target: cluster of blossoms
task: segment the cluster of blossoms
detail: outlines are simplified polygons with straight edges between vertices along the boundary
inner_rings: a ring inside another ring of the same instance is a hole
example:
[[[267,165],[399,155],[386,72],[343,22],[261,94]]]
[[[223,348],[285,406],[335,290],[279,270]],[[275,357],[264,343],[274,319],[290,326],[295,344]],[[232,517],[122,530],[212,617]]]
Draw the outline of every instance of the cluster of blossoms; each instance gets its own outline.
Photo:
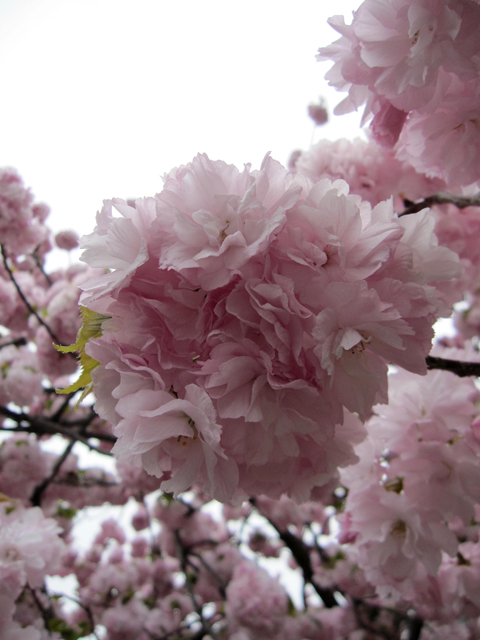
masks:
[[[2,638],[20,638],[27,640],[40,640],[43,624],[40,619],[37,624],[30,625],[28,620],[13,620],[13,615],[16,608],[15,602],[27,585],[32,589],[42,588],[45,575],[58,573],[62,554],[65,546],[59,535],[62,531],[55,520],[45,517],[40,508],[23,509],[12,505],[7,501],[0,504],[0,634]]]
[[[470,379],[463,380],[446,371],[431,372],[424,379],[401,370],[392,376],[388,406],[378,406],[367,425],[369,436],[356,450],[360,458],[359,464],[342,471],[342,482],[349,490],[342,522],[341,538],[354,544],[358,552],[357,561],[371,584],[391,587],[418,604],[420,595],[415,592],[415,584],[419,576],[425,581],[426,574],[435,577],[442,562],[442,552],[451,556],[465,557],[462,552],[465,544],[478,536],[477,526],[472,527],[480,515],[480,424],[477,406],[479,393]],[[470,581],[466,597],[479,606],[478,596],[480,583]]]
[[[480,40],[477,33],[480,20],[480,4],[475,0],[392,0],[387,3],[380,0],[365,0],[356,12],[351,25],[345,25],[343,17],[337,16],[329,20],[330,25],[341,34],[341,38],[331,45],[320,49],[318,60],[333,60],[335,64],[325,77],[340,91],[348,91],[348,96],[336,108],[336,113],[347,113],[365,104],[363,123],[372,116],[371,129],[374,140],[385,147],[395,147],[398,159],[406,161],[421,173],[440,178],[457,187],[477,182],[480,177],[480,112],[479,108],[480,86]]]
[[[463,347],[463,340],[474,338],[480,334],[480,317],[479,313],[480,301],[480,250],[478,242],[478,234],[480,230],[480,207],[471,206],[460,210],[452,204],[434,207],[436,222],[435,228],[441,244],[450,248],[458,254],[463,268],[463,273],[458,283],[458,289],[465,292],[463,309],[454,314],[458,345]]]
[[[43,223],[49,212],[48,208],[41,204],[35,204],[33,196],[25,187],[21,178],[16,170],[10,168],[0,169],[0,230],[1,244],[10,252],[16,255],[27,253],[40,246],[43,242],[47,241],[46,249],[48,250],[48,231]]]
[[[374,206],[393,197],[395,211],[400,212],[404,210],[404,200],[415,202],[425,195],[443,190],[447,187],[443,181],[420,174],[407,163],[399,161],[392,150],[380,147],[372,140],[368,142],[358,138],[354,140],[341,139],[333,142],[325,139],[314,144],[309,150],[297,153],[289,167],[293,172],[306,175],[315,182],[327,177],[333,181],[340,179],[345,180],[349,186],[349,192],[360,196]]]
[[[196,482],[217,500],[237,500],[261,493],[279,498],[283,492],[303,501],[334,476],[338,468],[355,462],[352,447],[364,435],[355,413],[364,420],[375,403],[387,401],[387,363],[395,363],[415,373],[424,373],[436,318],[449,314],[442,291],[443,282],[459,274],[457,255],[436,243],[433,218],[426,209],[415,216],[398,219],[389,200],[374,207],[348,192],[347,182],[324,179],[316,183],[301,175],[293,176],[268,156],[259,171],[243,170],[198,155],[191,163],[167,175],[163,191],[155,197],[137,200],[134,207],[118,200],[106,202],[93,233],[83,239],[83,260],[93,267],[114,270],[84,283],[81,303],[104,317],[101,336],[90,341],[85,351],[100,364],[92,373],[99,415],[115,424],[116,456],[161,478],[161,487],[178,495]]]

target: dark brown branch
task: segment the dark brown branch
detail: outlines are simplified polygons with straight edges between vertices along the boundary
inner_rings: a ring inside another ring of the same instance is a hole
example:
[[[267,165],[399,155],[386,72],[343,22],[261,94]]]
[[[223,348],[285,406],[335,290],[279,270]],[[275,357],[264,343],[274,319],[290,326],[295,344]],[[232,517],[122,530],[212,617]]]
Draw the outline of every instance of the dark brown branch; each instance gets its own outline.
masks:
[[[63,452],[57,460],[49,476],[48,476],[39,484],[35,488],[30,499],[33,506],[40,506],[42,496],[44,492],[59,473],[62,466],[76,443],[75,439],[72,439]]]
[[[16,281],[12,271],[9,265],[8,266],[7,255],[4,246],[0,244],[1,252],[2,250],[3,262],[6,270],[20,297],[24,303],[30,313],[34,315],[40,324],[45,327],[52,339],[56,344],[60,344],[58,339],[50,328],[40,316],[28,301],[22,291],[20,287]]]
[[[370,604],[361,599],[355,598],[351,598],[354,613],[358,626],[367,631],[374,636],[384,638],[384,640],[400,640],[400,624],[405,616],[393,609],[385,608]],[[391,617],[390,624],[388,627],[383,620],[383,625],[377,626],[375,624],[381,611],[387,612]]]
[[[79,600],[71,596],[61,593],[63,594],[54,594],[54,597],[58,597],[65,598],[75,603],[84,610],[87,616],[90,625],[90,629],[86,633],[94,635],[97,640],[99,640],[96,632],[95,631],[95,623],[93,615],[90,606],[83,603]]]
[[[398,214],[399,217],[416,213],[435,204],[454,204],[457,208],[462,209],[471,206],[480,206],[480,193],[469,197],[446,192],[438,192],[418,202],[410,204],[404,211]]]
[[[339,605],[332,590],[321,586],[314,579],[314,572],[312,567],[309,548],[303,541],[303,540],[292,534],[287,530],[283,531],[277,525],[258,509],[255,498],[251,498],[249,501],[269,523],[277,532],[280,538],[291,552],[293,557],[302,571],[305,583],[310,583],[320,597],[327,608],[332,608]]]
[[[460,377],[480,377],[480,363],[464,362],[455,360],[440,358],[442,357],[426,356],[426,363],[429,370],[442,370],[449,371]]]
[[[25,588],[31,595],[39,611],[44,622],[45,628],[47,630],[49,630],[49,626],[51,621],[55,618],[55,616],[50,599],[49,604],[45,607],[41,602],[34,588],[32,588],[28,583]],[[41,592],[48,597],[45,587],[42,587]]]
[[[17,413],[3,406],[0,406],[0,414],[10,419],[18,424],[18,427],[0,427],[1,430],[5,431],[34,433],[38,435],[61,435],[67,438],[81,442],[91,449],[103,455],[111,456],[111,453],[100,449],[89,442],[90,438],[109,441],[112,436],[108,434],[102,434],[90,433],[84,436],[68,426],[68,423],[65,425],[57,423],[45,418],[36,416],[32,416],[23,412]],[[28,426],[21,426],[25,424]]]
[[[314,575],[311,563],[309,549],[305,543],[299,538],[290,533],[288,530],[282,531],[273,525],[276,529],[280,538],[290,550],[295,560],[301,569],[303,573],[304,580],[312,585],[317,593],[320,597],[327,608],[332,608],[339,605],[332,590],[321,586],[314,579]]]
[[[184,545],[180,535],[180,532],[177,528],[174,532],[175,545],[178,559],[180,563],[181,569],[185,576],[185,585],[195,610],[202,625],[202,629],[199,630],[198,638],[203,638],[206,634],[210,635],[213,640],[218,640],[208,621],[204,618],[202,606],[197,599],[193,587],[193,585],[187,573],[187,568],[190,563],[188,559],[188,552]]]
[[[225,599],[226,597],[226,587],[225,583],[218,573],[210,566],[200,554],[192,552],[190,552],[190,556],[197,558],[205,569],[214,579],[217,583],[217,587],[222,598]],[[189,562],[190,565],[198,570],[198,569],[190,560]]]
[[[409,629],[409,634],[407,640],[419,640],[422,630],[424,623],[422,619],[415,615],[410,620],[408,625]]]
[[[0,349],[10,346],[24,346],[28,343],[27,342],[26,338],[23,336],[20,337],[15,339],[4,343],[0,344]]]
[[[64,413],[67,409],[69,405],[71,399],[75,394],[76,392],[72,393],[70,393],[65,396],[63,401],[58,410],[52,415],[50,419],[54,422],[58,422],[61,418]]]
[[[32,255],[36,263],[37,267],[41,272],[50,286],[54,283],[53,282],[49,275],[46,273],[40,260],[39,257],[36,252],[38,248],[39,247],[37,247]]]
[[[112,434],[105,433],[91,432],[86,432],[86,438],[91,438],[106,442],[108,442],[113,444],[117,441],[117,437]],[[102,451],[102,453],[106,453],[104,452]]]
[[[5,432],[20,433],[33,433],[37,435],[61,435],[67,438],[80,442],[86,446],[91,450],[106,456],[114,456],[111,453],[103,450],[90,443],[87,438],[83,438],[76,433],[58,427],[49,431],[43,427],[39,428],[36,424],[36,426],[0,427],[0,430]],[[95,438],[98,436],[92,435],[88,436]],[[2,412],[0,407],[0,413]]]
[[[163,556],[159,545],[156,541],[152,525],[152,519],[149,507],[144,495],[142,491],[141,500],[145,510],[147,516],[149,536],[150,536],[150,547],[152,558]],[[158,591],[154,583],[154,585],[154,592]]]

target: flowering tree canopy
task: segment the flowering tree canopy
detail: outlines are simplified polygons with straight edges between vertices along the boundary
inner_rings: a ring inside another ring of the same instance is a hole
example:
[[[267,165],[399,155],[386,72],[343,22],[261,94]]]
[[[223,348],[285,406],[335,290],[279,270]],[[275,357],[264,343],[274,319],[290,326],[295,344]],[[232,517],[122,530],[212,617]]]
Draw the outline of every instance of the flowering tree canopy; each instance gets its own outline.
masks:
[[[235,167],[201,154],[165,175],[162,192],[133,201],[106,199],[93,232],[81,239],[71,230],[52,235],[46,224],[49,208],[36,202],[15,169],[0,169],[0,416],[0,640],[76,640],[83,637],[111,640],[263,640],[480,639],[480,391],[475,378],[480,376],[480,193],[480,6],[477,0],[365,0],[348,26],[338,15],[330,20],[341,39],[319,50],[318,59],[334,61],[327,80],[348,95],[335,109],[339,114],[364,106],[365,139],[325,141],[293,153],[287,169],[267,154],[259,169]],[[83,263],[49,272],[44,259],[54,246],[66,252],[81,246]],[[80,541],[81,522],[105,504],[103,520],[88,540]],[[453,314],[456,336],[433,341],[435,322]],[[320,127],[327,117],[324,104],[309,106],[310,116]],[[83,463],[88,450],[96,463]]]

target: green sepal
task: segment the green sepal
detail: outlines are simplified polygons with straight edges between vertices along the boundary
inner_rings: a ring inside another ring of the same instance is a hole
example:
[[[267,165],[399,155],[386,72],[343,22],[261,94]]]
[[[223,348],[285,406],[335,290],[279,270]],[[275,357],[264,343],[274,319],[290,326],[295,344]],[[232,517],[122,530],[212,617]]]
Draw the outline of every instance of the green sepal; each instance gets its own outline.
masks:
[[[54,345],[55,349],[62,353],[66,353],[78,351],[78,356],[81,372],[78,379],[65,389],[56,389],[57,393],[62,394],[73,393],[83,388],[84,390],[77,402],[77,406],[93,389],[93,385],[91,373],[100,363],[94,359],[85,352],[85,348],[90,339],[102,336],[102,325],[104,321],[110,319],[110,316],[100,314],[91,310],[86,307],[81,307],[80,310],[83,321],[80,329],[77,335],[77,341],[72,345],[68,346]]]

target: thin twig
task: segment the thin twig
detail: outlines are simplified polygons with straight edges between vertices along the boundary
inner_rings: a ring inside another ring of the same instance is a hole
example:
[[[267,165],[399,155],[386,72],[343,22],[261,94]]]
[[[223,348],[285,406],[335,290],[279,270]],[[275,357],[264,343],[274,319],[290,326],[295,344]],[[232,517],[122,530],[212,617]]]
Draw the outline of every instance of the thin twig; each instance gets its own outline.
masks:
[[[40,613],[45,625],[45,629],[49,630],[49,624],[51,620],[55,618],[55,614],[50,601],[47,607],[44,607],[39,598],[34,588],[33,589],[28,583],[25,588],[29,591]],[[43,587],[42,590],[48,598],[45,587]]]
[[[76,443],[75,439],[72,439],[58,459],[53,467],[52,472],[39,484],[35,488],[30,499],[33,506],[40,506],[43,493],[58,474],[63,464],[66,460]]]
[[[151,514],[143,492],[142,492],[141,496],[141,500],[145,510],[147,517],[151,551],[152,559],[156,556],[161,557],[162,553],[160,547],[155,540],[155,537],[153,531]],[[154,587],[154,588],[156,592],[156,587]]]
[[[37,267],[41,272],[50,286],[54,283],[53,282],[49,275],[46,273],[40,260],[37,254],[36,253],[37,247],[32,255],[36,263]]]
[[[77,392],[72,392],[74,393],[70,393],[65,396],[63,401],[58,410],[52,415],[50,419],[54,422],[58,422],[61,418],[64,413],[67,409],[69,405],[71,399],[75,394]]]
[[[208,571],[218,584],[218,589],[220,594],[224,599],[226,596],[226,586],[224,580],[220,576],[205,560],[199,553],[190,552],[190,556],[197,558],[206,570]],[[198,570],[198,569],[190,560],[189,562],[190,565]]]
[[[254,498],[250,498],[249,502],[256,507],[258,511],[269,523],[277,532],[280,538],[290,551],[293,557],[302,571],[305,583],[310,583],[320,597],[327,608],[332,608],[339,605],[334,593],[331,589],[323,587],[314,580],[314,573],[311,562],[310,554],[310,550],[303,540],[294,535],[287,530],[281,530],[273,521],[260,511]]]
[[[416,203],[409,204],[404,211],[398,214],[399,217],[416,213],[435,204],[454,204],[457,208],[461,209],[473,206],[480,206],[480,192],[473,196],[460,196],[456,194],[445,192],[438,192]]]
[[[93,635],[99,640],[97,633],[95,631],[95,623],[92,612],[90,606],[83,603],[79,600],[73,597],[66,594],[53,594],[53,597],[62,597],[67,599],[75,603],[85,611],[87,615],[90,626],[89,634]]]
[[[82,427],[86,428],[90,425],[94,418],[98,417],[98,416],[90,405],[87,416],[82,417],[78,418],[74,418],[68,421],[68,425],[71,426]]]
[[[180,536],[180,532],[177,528],[174,532],[176,550],[182,571],[184,573],[186,582],[186,587],[193,605],[202,625],[202,629],[199,632],[199,638],[203,638],[206,634],[210,635],[213,640],[218,640],[217,636],[212,629],[210,625],[203,615],[202,607],[198,601],[195,594],[192,583],[187,574],[188,555]]]
[[[7,261],[7,255],[4,246],[0,244],[0,248],[2,253],[4,266],[8,273],[10,278],[16,289],[20,297],[24,303],[30,313],[34,315],[40,324],[45,327],[52,339],[56,344],[60,344],[58,339],[50,328],[40,316],[28,301],[22,291],[20,287],[16,281],[12,271]]]

